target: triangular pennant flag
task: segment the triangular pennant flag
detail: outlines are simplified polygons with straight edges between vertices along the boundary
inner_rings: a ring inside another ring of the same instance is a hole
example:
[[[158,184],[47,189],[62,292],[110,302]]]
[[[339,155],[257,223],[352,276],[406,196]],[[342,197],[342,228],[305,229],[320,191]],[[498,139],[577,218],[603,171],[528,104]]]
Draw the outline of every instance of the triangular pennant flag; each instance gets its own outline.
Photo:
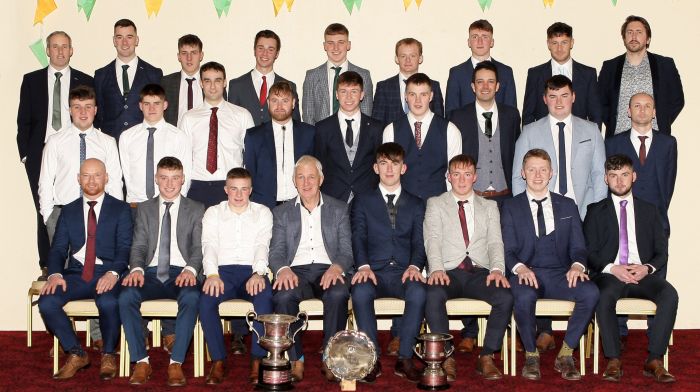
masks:
[[[228,14],[231,3],[232,0],[213,0],[214,5],[216,9],[218,16],[221,17],[222,13]]]
[[[483,12],[486,10],[484,9],[490,8],[491,4],[492,4],[492,0],[478,0],[478,2]]]
[[[32,52],[41,65],[44,67],[48,66],[49,62],[47,57],[43,39],[40,38],[35,42],[28,46]]]
[[[405,9],[406,11],[407,9],[413,1],[414,0],[403,0],[404,5]],[[415,3],[419,9],[422,2],[422,0],[415,0]]]
[[[617,4],[617,0],[612,0],[613,7],[614,6],[618,5]]]
[[[145,0],[145,4],[147,12],[147,14],[149,18],[154,15],[156,15],[157,16],[161,7],[163,0]]]
[[[272,0],[273,5],[275,14],[275,16],[277,16],[283,4],[286,4],[289,13],[291,10],[291,8],[294,2],[294,0]]]
[[[37,4],[35,12],[34,25],[38,23],[43,23],[43,19],[57,8],[57,6],[54,0],[37,0]]]
[[[554,3],[554,0],[543,0],[543,3],[545,7],[549,6],[550,8],[553,7]]]
[[[87,21],[89,21],[95,4],[96,0],[77,0],[77,5],[79,13],[81,10],[84,11]]]
[[[342,0],[345,5],[349,13],[352,14],[353,8],[354,6],[359,10],[361,6],[362,2],[362,0]]]

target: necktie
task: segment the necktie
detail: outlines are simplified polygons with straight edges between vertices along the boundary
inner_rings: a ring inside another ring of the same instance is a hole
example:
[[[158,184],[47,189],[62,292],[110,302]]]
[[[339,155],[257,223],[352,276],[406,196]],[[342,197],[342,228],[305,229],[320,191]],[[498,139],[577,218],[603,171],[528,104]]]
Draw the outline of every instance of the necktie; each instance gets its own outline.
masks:
[[[641,165],[645,165],[646,156],[647,154],[645,140],[649,137],[645,136],[640,136],[638,137],[641,143],[639,151],[639,158]]]
[[[559,169],[558,177],[559,183],[559,193],[564,196],[567,192],[567,176],[566,153],[566,147],[564,131],[565,126],[565,122],[559,122],[557,123],[559,130],[559,151],[558,149],[559,163],[558,165]]]
[[[627,265],[629,256],[629,249],[627,227],[627,215],[626,206],[628,202],[627,200],[621,200],[620,204],[619,243],[619,265]]]
[[[396,195],[394,194],[388,194],[386,195],[387,199],[387,210],[389,217],[392,229],[395,229],[395,226],[397,210],[396,206],[393,201]]]
[[[146,171],[145,169],[146,176],[145,180],[146,188],[146,194],[149,199],[153,197],[155,193],[154,186],[154,133],[157,129],[154,127],[148,127],[147,129],[149,133],[147,141],[146,166]]]
[[[262,83],[259,95],[260,106],[262,107],[265,105],[267,97],[267,84],[266,77],[264,74],[262,77]]]
[[[332,92],[333,98],[333,113],[337,113],[339,106],[339,102],[336,95],[338,78],[341,70],[340,66],[336,67],[331,67],[335,72],[334,78],[333,81],[333,88]]]
[[[422,145],[421,130],[421,128],[422,122],[418,121],[414,123],[415,131],[415,139],[417,148],[420,149]]]
[[[407,102],[405,98],[405,92],[404,94],[404,99],[402,103],[403,105],[403,112],[407,114],[409,110]],[[403,83],[406,84],[406,79],[403,79]]]
[[[492,120],[493,112],[484,112],[482,114],[485,119],[485,135],[489,138],[491,138],[493,134],[492,127]]]
[[[347,126],[346,130],[345,141],[348,147],[352,147],[353,146],[354,136],[352,127],[352,123],[355,119],[345,119]]]
[[[284,174],[285,170],[285,152],[286,132],[286,126],[283,126],[281,127],[282,131],[282,157],[282,171]]]
[[[206,168],[207,171],[213,174],[217,169],[217,149],[218,127],[218,119],[217,115],[218,107],[212,107],[211,110],[212,111],[210,119],[209,130],[209,135],[207,151]]]
[[[542,207],[543,202],[547,200],[546,197],[540,200],[534,199],[531,200],[537,204],[537,219],[538,233],[538,237],[541,238],[546,235],[546,227],[545,223],[543,209],[543,205]]]
[[[57,131],[61,128],[62,123],[61,118],[61,84],[60,80],[62,73],[57,71],[55,74],[56,79],[54,85],[53,91],[52,114],[52,128]]]
[[[171,234],[171,217],[169,209],[174,202],[164,202],[165,207],[165,211],[162,219],[160,235],[158,260],[157,271],[157,278],[163,283],[168,280],[169,276],[170,258]]]
[[[80,162],[81,166],[82,164],[86,158],[86,143],[85,136],[86,138],[86,133],[82,132],[80,134],[79,132],[80,140]]]
[[[188,82],[187,102],[187,110],[189,110],[193,108],[193,89],[192,85],[195,78],[186,78],[187,84]]]
[[[126,96],[130,91],[129,79],[128,75],[127,70],[129,67],[129,65],[122,65],[122,75],[123,95]]]
[[[458,201],[458,213],[462,232],[465,244],[465,248],[469,248],[468,247],[470,243],[469,234],[466,216],[464,209],[464,204],[468,204],[468,201]],[[462,262],[458,266],[458,268],[467,271],[472,271],[473,267],[470,257],[467,254]]]
[[[87,229],[85,260],[81,278],[87,282],[93,279],[96,257],[96,252],[95,248],[96,242],[96,232],[97,220],[94,208],[98,201],[88,201],[87,204],[89,205]]]

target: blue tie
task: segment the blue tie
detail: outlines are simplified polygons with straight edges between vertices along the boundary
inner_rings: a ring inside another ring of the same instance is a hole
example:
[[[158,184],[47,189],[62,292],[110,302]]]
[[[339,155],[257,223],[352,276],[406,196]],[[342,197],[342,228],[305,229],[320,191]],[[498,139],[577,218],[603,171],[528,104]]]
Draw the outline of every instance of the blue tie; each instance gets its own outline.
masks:
[[[157,271],[157,276],[158,280],[164,283],[169,279],[170,255],[171,237],[171,215],[169,210],[173,203],[174,202],[164,202],[165,210],[162,220],[160,238]]]
[[[146,187],[146,194],[149,199],[153,197],[155,193],[154,178],[154,133],[157,129],[154,127],[148,127],[147,129],[149,133],[147,141],[146,166],[146,177],[145,181]]]
[[[559,128],[559,151],[558,149],[559,163],[558,165],[559,169],[559,193],[564,196],[567,192],[567,177],[566,154],[566,148],[564,130],[565,126],[565,122],[558,122],[557,124]]]
[[[86,142],[85,140],[86,134],[81,132],[79,135],[80,137],[80,162],[81,166],[82,164],[86,158]]]

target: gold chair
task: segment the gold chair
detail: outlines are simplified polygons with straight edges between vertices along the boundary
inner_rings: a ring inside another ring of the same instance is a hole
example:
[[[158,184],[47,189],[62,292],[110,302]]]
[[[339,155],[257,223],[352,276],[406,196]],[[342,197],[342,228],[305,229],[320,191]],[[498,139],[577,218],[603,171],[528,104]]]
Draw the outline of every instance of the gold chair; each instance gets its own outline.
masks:
[[[28,291],[27,298],[27,347],[32,347],[33,318],[33,306],[37,304],[33,297],[40,295],[41,290],[46,283],[46,281],[33,281]]]
[[[94,300],[86,299],[84,300],[77,300],[68,302],[63,308],[66,314],[71,320],[73,323],[75,318],[96,318],[100,316]],[[57,373],[59,369],[59,343],[58,339],[55,335],[53,338],[53,374]],[[86,329],[86,346],[89,346],[90,339],[89,326]],[[122,370],[120,365],[120,375]]]

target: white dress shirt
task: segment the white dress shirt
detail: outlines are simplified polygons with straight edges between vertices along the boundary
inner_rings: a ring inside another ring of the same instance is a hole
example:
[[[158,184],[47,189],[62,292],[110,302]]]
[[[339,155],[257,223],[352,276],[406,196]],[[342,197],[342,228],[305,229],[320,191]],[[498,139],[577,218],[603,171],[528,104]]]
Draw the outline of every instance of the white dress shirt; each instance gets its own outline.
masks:
[[[626,197],[623,198],[611,193],[612,201],[615,209],[617,222],[618,231],[620,227],[620,203],[623,199],[627,201],[626,209],[627,223],[628,249],[628,265],[638,264],[642,264],[638,249],[636,235],[636,224],[634,208],[634,199],[631,193]],[[614,265],[620,265],[619,258],[619,246],[618,251],[613,263],[608,264],[602,271],[604,273],[611,273],[611,270]]]
[[[115,66],[116,78],[118,85],[120,91],[124,94],[123,78],[122,79],[123,71],[122,65],[129,65],[127,71],[127,75],[129,80],[129,84],[130,90],[133,83],[137,69],[139,59],[136,55],[134,58],[127,63],[125,63],[117,57],[115,61]],[[135,92],[137,94],[141,92]]]
[[[563,64],[559,64],[556,60],[552,59],[551,60],[552,74],[553,76],[557,75],[561,75],[565,76],[571,80],[572,80],[572,74],[573,60],[571,57]]]
[[[491,123],[492,121],[492,135],[495,135],[498,125],[498,110],[497,105],[494,100],[494,102],[491,108],[485,109],[477,102],[475,103],[476,111],[476,115],[479,126],[482,132],[485,133],[486,125],[486,119],[483,115],[483,113],[488,112],[492,112]]]
[[[90,206],[88,205],[89,199],[82,197],[83,201],[83,210],[85,241],[83,245],[73,256],[79,262],[84,265],[85,261],[87,240],[88,233],[87,232],[89,213]],[[104,193],[94,200],[98,202],[94,205],[94,210],[96,218],[96,222],[99,222],[99,219],[102,205],[103,205],[105,195]],[[96,257],[95,261],[95,265],[102,265],[103,263],[100,258]]]
[[[357,111],[351,116],[349,116],[341,110],[338,110],[338,121],[341,132],[342,138],[343,143],[345,143],[347,131],[347,124],[346,119],[352,119],[353,140],[353,144],[352,149],[357,150],[361,125],[361,112],[358,107]]]
[[[188,83],[186,79],[190,79],[195,78],[192,82],[193,100],[193,104],[192,108],[196,108],[202,105],[204,97],[200,80],[199,69],[194,74],[190,76],[183,70],[181,70],[181,81],[179,91],[178,114],[178,123],[184,113],[188,111]]]
[[[70,126],[71,122],[68,96],[69,96],[71,72],[70,67],[66,66],[63,70],[58,71],[49,64],[47,74],[48,72],[48,95],[47,120],[46,133],[44,143],[48,141],[48,137]],[[61,123],[61,127],[57,130],[54,129],[52,125],[53,113],[53,95],[56,78],[55,73],[59,71],[62,75],[60,79],[61,87],[60,93]]]
[[[267,85],[267,93],[269,96],[269,90],[275,81],[275,74],[273,70],[266,74],[263,74],[255,68],[251,71],[252,81],[259,100],[260,96],[260,93],[263,81],[261,76],[265,76]]]
[[[483,60],[480,60],[476,58],[473,56],[470,57],[473,68],[475,68],[480,62],[485,61],[492,61],[492,59],[490,56],[487,58]]]
[[[300,209],[301,219],[301,234],[297,251],[291,266],[297,266],[315,264],[332,264],[332,262],[327,254],[323,240],[322,231],[321,208],[323,204],[323,197],[321,194],[319,204],[310,212],[308,211],[298,196],[295,201],[295,206]]]
[[[645,144],[647,155],[648,156],[652,142],[653,136],[653,131],[650,131],[645,134],[640,133],[632,126],[630,134],[630,139],[633,146],[638,157],[639,157],[639,153],[641,145],[641,140],[638,138],[641,136],[647,136],[647,139],[645,139]]]
[[[462,205],[462,209],[464,210],[466,219],[468,232],[470,237],[472,236],[475,230],[474,207],[473,209],[474,201],[474,192],[472,192],[468,198],[464,200],[468,201]],[[459,201],[465,201],[460,199],[452,192],[453,199],[455,200],[455,210],[458,212],[459,205],[458,204]],[[460,231],[461,231],[461,226],[459,227]]]
[[[180,251],[177,239],[177,225],[179,213],[179,209],[181,204],[181,198],[179,195],[173,202],[169,209],[171,221],[170,239],[170,266],[183,267],[189,270],[196,276],[198,271],[191,267],[186,267],[186,261]],[[148,265],[148,267],[157,267],[158,263],[160,248],[160,242],[162,227],[162,222],[166,209],[165,200],[159,197],[158,233],[157,237],[157,243],[153,258]]]
[[[331,112],[324,115],[325,118],[333,113],[333,107],[334,99],[336,96],[336,91],[334,91],[333,87],[335,76],[335,70],[331,68],[337,66],[329,61],[327,61],[327,68],[330,104],[329,107]],[[348,71],[348,59],[345,62],[339,65],[341,68],[339,75],[347,71]]]
[[[297,191],[293,182],[294,168],[295,163],[294,154],[293,121],[290,119],[286,124],[282,125],[272,120],[273,133],[275,146],[276,164],[277,193],[276,198],[277,201],[285,201],[297,196]]]
[[[406,93],[406,81],[408,78],[408,76],[406,76],[400,72],[399,71],[398,78],[399,76],[400,96],[401,104],[404,109],[404,113],[408,111],[408,107],[407,105],[405,91]]]
[[[549,114],[550,128],[554,146],[557,156],[552,158],[558,165],[559,159],[559,128],[557,124],[559,122],[564,122],[565,124],[564,132],[566,151],[567,187],[567,193],[563,195],[572,199],[577,202],[574,191],[573,182],[573,177],[571,173],[572,138],[572,116],[570,115],[560,121]],[[559,183],[561,176],[558,174],[553,188],[557,191],[559,190]]]

